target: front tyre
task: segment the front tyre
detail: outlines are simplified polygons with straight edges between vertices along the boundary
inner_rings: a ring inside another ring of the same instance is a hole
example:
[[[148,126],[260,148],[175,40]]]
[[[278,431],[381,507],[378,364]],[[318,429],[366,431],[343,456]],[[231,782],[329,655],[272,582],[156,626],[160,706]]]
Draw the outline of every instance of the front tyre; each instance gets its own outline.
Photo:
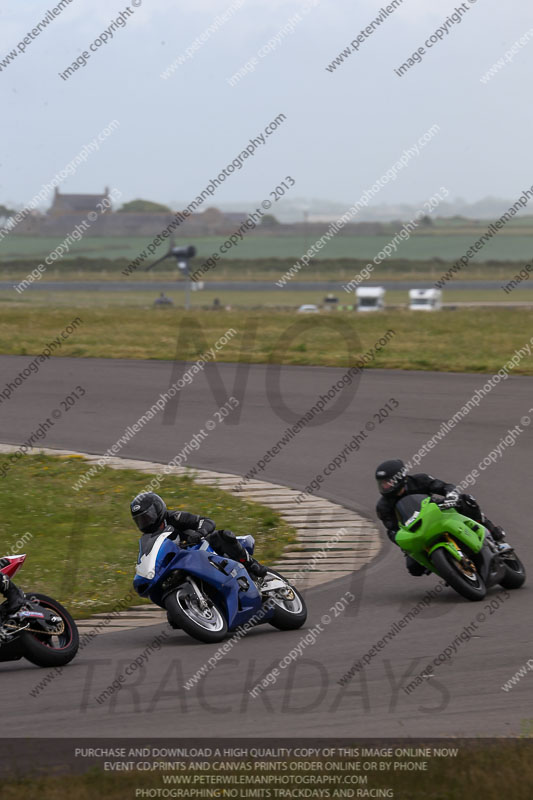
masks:
[[[273,570],[269,569],[265,580],[268,581],[269,574],[284,581],[286,585],[286,589],[281,589],[268,594],[268,598],[273,602],[274,607],[273,616],[268,622],[274,627],[280,630],[294,630],[303,626],[307,618],[307,610],[305,602],[301,594],[281,575]]]
[[[40,593],[31,592],[26,595],[32,598],[41,606],[52,611],[61,618],[60,632],[53,636],[48,633],[22,632],[21,637],[23,655],[27,660],[39,667],[63,667],[73,660],[77,653],[79,646],[79,634],[75,621],[67,610],[55,600]]]
[[[524,583],[526,579],[526,572],[523,563],[513,552],[509,557],[502,558],[505,568],[505,573],[504,577],[500,582],[500,584],[503,588],[513,590],[521,587]]]
[[[439,547],[431,554],[431,561],[437,572],[445,581],[450,586],[463,597],[472,601],[481,601],[485,596],[487,591],[484,581],[479,575],[473,564],[468,567],[456,559],[451,554],[445,547]]]
[[[206,597],[207,607],[202,608],[198,598],[191,586],[183,585],[174,590],[165,598],[165,605],[169,621],[172,627],[180,628],[194,638],[205,643],[218,643],[226,637],[228,629],[224,614]]]

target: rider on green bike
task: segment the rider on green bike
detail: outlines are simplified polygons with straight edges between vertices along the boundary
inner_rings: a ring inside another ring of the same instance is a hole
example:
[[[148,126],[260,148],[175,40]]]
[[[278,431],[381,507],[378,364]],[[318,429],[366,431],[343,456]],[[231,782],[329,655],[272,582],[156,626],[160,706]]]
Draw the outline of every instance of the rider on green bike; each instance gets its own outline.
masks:
[[[501,527],[495,525],[484,515],[475,499],[471,495],[459,493],[454,484],[448,483],[424,473],[408,475],[404,462],[399,459],[392,459],[381,463],[376,470],[375,476],[381,496],[376,507],[377,515],[384,525],[390,540],[394,542],[399,526],[399,522],[395,512],[395,506],[399,499],[410,494],[440,495],[444,497],[446,505],[456,508],[460,513],[484,525],[496,542],[502,542],[505,538],[505,533]],[[406,554],[406,567],[411,575],[418,576],[429,573],[425,567]]]

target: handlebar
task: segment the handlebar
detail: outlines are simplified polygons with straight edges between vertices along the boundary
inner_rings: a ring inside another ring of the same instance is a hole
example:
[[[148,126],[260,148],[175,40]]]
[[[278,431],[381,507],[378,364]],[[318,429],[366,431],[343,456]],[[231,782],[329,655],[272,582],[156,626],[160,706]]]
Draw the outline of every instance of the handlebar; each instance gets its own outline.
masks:
[[[448,501],[444,500],[442,501],[437,503],[438,507],[444,510],[454,508],[456,508],[458,504],[458,501],[454,500],[452,501]]]

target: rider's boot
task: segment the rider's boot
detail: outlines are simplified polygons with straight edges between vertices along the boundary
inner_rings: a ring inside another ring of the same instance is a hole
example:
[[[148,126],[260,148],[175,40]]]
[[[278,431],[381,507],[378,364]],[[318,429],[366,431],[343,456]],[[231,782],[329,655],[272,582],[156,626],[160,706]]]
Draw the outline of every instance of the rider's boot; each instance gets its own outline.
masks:
[[[243,548],[245,554],[244,558],[239,559],[244,565],[252,577],[264,578],[268,572],[267,567],[261,564],[255,559]]]
[[[498,543],[503,543],[506,538],[506,534],[501,526],[495,526],[491,532],[493,539]]]
[[[489,532],[491,537],[500,550],[504,549],[508,549],[509,546],[505,543],[506,536],[505,532],[501,526],[496,526],[493,522],[483,515],[483,524]]]

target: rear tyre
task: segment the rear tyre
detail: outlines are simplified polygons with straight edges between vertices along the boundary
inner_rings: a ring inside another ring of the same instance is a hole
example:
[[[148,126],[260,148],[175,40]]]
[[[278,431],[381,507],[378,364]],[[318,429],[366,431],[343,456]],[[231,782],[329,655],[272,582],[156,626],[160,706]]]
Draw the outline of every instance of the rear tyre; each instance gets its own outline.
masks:
[[[169,621],[172,627],[180,628],[194,638],[205,643],[218,643],[226,637],[228,630],[226,620],[220,609],[207,598],[209,605],[203,610],[193,589],[185,584],[172,591],[165,600],[165,605]]]
[[[438,547],[431,555],[431,561],[437,572],[445,581],[450,586],[463,597],[472,601],[480,601],[485,597],[487,589],[484,582],[473,565],[471,570],[466,570],[457,559],[452,556],[446,548],[442,547]]]
[[[524,583],[526,579],[526,573],[524,565],[518,557],[513,552],[512,557],[502,559],[505,565],[505,576],[500,582],[500,584],[503,588],[512,590],[520,588]]]
[[[274,608],[273,617],[268,621],[272,626],[280,630],[294,630],[303,626],[307,618],[307,610],[305,602],[301,594],[280,574],[269,568],[267,575],[274,575],[287,583],[287,593],[282,593],[281,589],[277,594],[272,593],[267,596],[274,602]]]
[[[26,596],[33,598],[42,606],[52,611],[61,618],[64,626],[63,632],[55,636],[27,632],[21,633],[21,639],[23,655],[30,662],[41,667],[59,667],[67,665],[76,656],[79,646],[79,635],[77,627],[70,613],[57,601],[45,595],[29,591]]]

